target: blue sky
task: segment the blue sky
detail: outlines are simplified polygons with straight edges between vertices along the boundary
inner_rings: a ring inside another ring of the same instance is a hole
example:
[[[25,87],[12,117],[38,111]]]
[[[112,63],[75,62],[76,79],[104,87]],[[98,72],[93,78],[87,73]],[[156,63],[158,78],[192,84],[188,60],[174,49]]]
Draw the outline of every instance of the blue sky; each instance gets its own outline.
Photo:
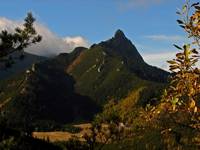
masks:
[[[171,46],[175,43],[183,43],[185,35],[181,28],[180,29],[175,21],[179,18],[176,14],[177,8],[181,8],[181,7],[185,0],[1,0],[0,11],[0,16],[12,20],[23,20],[23,19],[28,11],[32,11],[38,21],[59,37],[66,37],[81,36],[88,40],[90,44],[104,40],[105,40],[111,37],[117,29],[122,29],[128,37],[137,46],[139,51],[144,55],[153,54],[159,55],[157,54],[172,52],[176,49]],[[146,58],[150,60],[150,55]],[[163,64],[157,64],[162,67]],[[153,65],[155,63],[151,60]]]
[[[36,16],[39,21],[47,25],[52,31],[56,32],[59,36],[74,35],[80,35],[84,36],[90,40],[88,41],[95,42],[110,37],[116,29],[121,28],[132,40],[137,39],[139,40],[142,35],[161,34],[165,34],[169,35],[174,34],[182,34],[177,26],[176,21],[177,17],[175,13],[177,9],[181,7],[180,0],[166,0],[160,3],[147,4],[129,7],[125,8],[131,0],[13,0],[1,0],[0,11],[0,15],[11,19],[22,19],[28,11],[32,11]]]

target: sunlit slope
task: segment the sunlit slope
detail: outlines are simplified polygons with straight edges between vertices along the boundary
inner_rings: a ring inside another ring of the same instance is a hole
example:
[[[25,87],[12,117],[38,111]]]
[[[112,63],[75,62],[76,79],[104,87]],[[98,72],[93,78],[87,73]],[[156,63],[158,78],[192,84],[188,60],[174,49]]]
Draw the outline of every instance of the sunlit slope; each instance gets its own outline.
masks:
[[[151,66],[145,63],[141,56],[135,47],[125,36],[122,31],[118,30],[112,39],[92,46],[91,48],[83,52],[80,57],[77,58],[76,63],[72,63],[73,65],[66,69],[69,74],[73,76],[76,82],[75,87],[76,91],[81,94],[89,96],[93,99],[99,103],[105,103],[106,100],[115,99],[119,99],[127,95],[131,91],[145,85],[147,87],[153,84],[164,84],[169,74],[162,70]]]

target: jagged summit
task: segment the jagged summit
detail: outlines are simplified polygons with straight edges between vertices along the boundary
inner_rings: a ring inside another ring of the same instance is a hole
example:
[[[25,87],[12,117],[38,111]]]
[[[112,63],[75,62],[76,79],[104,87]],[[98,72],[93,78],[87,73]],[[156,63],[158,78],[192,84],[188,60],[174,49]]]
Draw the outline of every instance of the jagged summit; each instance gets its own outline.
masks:
[[[165,82],[167,77],[168,77],[168,73],[162,70],[155,67],[153,67],[147,64],[143,59],[139,52],[135,46],[125,35],[122,30],[120,30],[120,29],[116,31],[114,37],[111,38],[96,45],[102,47],[102,49],[110,55],[114,57],[118,57],[122,58],[123,62],[125,62],[126,66],[133,72],[142,78],[148,80],[158,81]]]
[[[114,38],[121,39],[125,39],[126,37],[122,30],[118,29],[115,33]]]
[[[132,66],[137,68],[138,66],[138,64],[143,64],[144,62],[143,58],[142,57],[139,53],[134,45],[125,35],[122,30],[119,29],[115,32],[114,37],[106,41],[101,42],[101,43],[97,45],[99,45],[103,47],[107,50],[107,52],[111,54],[115,54],[123,58],[125,62],[126,62]]]

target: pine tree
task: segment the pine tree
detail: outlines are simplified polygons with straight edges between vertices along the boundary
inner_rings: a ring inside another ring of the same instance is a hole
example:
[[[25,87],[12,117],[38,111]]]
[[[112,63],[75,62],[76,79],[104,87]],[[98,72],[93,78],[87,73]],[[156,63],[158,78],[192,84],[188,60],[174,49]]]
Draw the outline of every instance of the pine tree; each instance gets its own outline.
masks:
[[[21,52],[21,54],[20,58],[23,58],[24,54],[24,49],[33,44],[35,44],[41,41],[42,40],[42,36],[38,34],[37,33],[34,27],[35,18],[33,17],[32,13],[28,13],[26,18],[24,19],[24,23],[22,28],[18,27],[16,28],[14,33],[10,33],[6,30],[1,31],[0,36],[0,61],[6,62],[4,63],[6,64],[10,64],[11,59],[8,59],[11,54],[17,51],[20,52]]]

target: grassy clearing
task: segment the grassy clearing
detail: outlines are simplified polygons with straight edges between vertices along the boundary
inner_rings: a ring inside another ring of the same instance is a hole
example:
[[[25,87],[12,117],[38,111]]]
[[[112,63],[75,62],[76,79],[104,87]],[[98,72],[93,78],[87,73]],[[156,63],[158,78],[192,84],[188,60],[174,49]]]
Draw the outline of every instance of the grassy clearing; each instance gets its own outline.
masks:
[[[80,141],[84,141],[84,139],[82,137],[84,134],[90,132],[91,124],[89,123],[84,124],[74,125],[74,127],[82,128],[80,129],[82,130],[78,133],[73,133],[60,131],[52,132],[34,132],[32,133],[33,137],[38,139],[49,140],[51,142],[58,142],[67,141],[72,138],[75,137],[79,139]]]

